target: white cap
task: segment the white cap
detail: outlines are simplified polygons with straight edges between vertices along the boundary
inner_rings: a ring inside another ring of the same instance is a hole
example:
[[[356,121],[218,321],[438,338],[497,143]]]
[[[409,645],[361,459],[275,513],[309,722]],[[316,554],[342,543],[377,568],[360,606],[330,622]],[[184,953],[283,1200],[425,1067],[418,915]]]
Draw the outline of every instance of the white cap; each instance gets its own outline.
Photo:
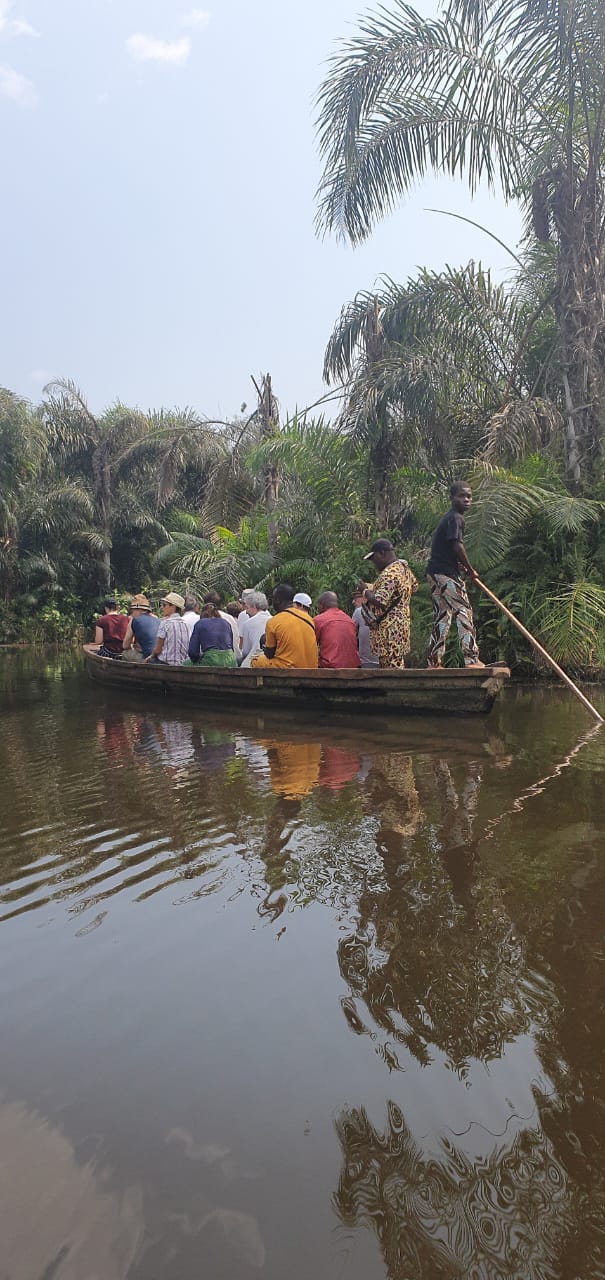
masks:
[[[294,595],[293,600],[293,604],[300,604],[306,607],[310,607],[312,603],[311,596],[304,592],[299,592]]]

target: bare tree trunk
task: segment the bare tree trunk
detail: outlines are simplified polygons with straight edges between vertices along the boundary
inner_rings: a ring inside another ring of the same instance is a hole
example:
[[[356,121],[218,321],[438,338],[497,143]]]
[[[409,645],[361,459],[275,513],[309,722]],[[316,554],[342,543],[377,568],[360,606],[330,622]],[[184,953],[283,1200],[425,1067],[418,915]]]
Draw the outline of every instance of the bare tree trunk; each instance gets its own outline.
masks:
[[[565,467],[567,479],[576,487],[580,486],[581,478],[580,455],[576,427],[574,407],[568,375],[564,369],[563,374],[563,383],[565,402],[564,434],[565,450]]]
[[[559,256],[557,317],[561,342],[562,381],[565,406],[564,446],[566,474],[569,482],[578,489],[601,465],[605,419],[605,294],[602,264],[603,250],[603,193],[598,169],[592,164],[583,178],[578,176],[570,143],[568,163],[555,184],[552,199],[552,213],[559,240]]]
[[[372,432],[373,439],[370,448],[370,464],[372,472],[376,529],[384,531],[389,527],[390,515],[389,484],[390,463],[391,463],[386,410],[378,397]],[[378,302],[376,298],[368,312],[365,336],[366,357],[369,370],[378,372],[385,355],[385,340],[379,310]]]
[[[264,475],[264,499],[268,517],[267,533],[269,549],[276,560],[279,548],[279,528],[274,514],[279,496],[279,471],[276,465],[268,465]],[[279,408],[278,403],[272,391],[271,375],[267,373],[261,380],[260,387],[253,376],[252,378],[258,397],[262,437],[267,438],[276,434],[279,426]]]
[[[100,531],[103,535],[104,545],[97,557],[99,581],[102,590],[108,593],[111,583],[112,510],[111,469],[109,454],[106,443],[101,443],[93,453],[92,464],[95,498],[95,510]]]
[[[370,462],[372,473],[375,523],[378,530],[384,531],[388,529],[390,521],[390,508],[389,485],[390,453],[385,423],[378,418],[376,423],[377,437],[370,450]]]

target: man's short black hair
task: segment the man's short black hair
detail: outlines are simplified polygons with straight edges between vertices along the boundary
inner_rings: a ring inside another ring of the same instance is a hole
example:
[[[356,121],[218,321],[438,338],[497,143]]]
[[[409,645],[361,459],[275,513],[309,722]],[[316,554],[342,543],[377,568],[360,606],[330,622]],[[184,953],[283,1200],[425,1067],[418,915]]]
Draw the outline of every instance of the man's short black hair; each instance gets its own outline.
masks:
[[[115,610],[116,606],[116,599],[112,597],[107,597],[103,602],[103,608],[106,610]]]
[[[273,594],[274,601],[278,601],[280,603],[292,603],[294,595],[294,590],[291,585],[282,583],[277,585],[274,589]]]
[[[457,496],[462,492],[470,489],[469,483],[458,480],[452,483],[450,487],[450,498],[453,498]]]

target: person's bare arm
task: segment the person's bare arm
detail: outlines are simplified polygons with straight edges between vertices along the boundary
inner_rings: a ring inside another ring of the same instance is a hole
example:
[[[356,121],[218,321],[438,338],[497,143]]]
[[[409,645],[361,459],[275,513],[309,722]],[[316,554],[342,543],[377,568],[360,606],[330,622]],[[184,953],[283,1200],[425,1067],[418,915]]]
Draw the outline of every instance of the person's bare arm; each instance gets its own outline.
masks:
[[[103,631],[99,626],[95,626],[95,639],[94,643],[101,646],[104,642]]]
[[[122,645],[123,651],[127,651],[134,647],[135,641],[134,635],[132,629],[131,621],[129,621]]]
[[[143,659],[144,663],[147,663],[161,654],[164,644],[164,636],[157,638],[154,647],[152,651],[147,658]]]
[[[467,556],[463,542],[456,540],[453,543],[453,549],[459,564],[464,572],[474,581],[477,577],[476,572],[472,566]]]

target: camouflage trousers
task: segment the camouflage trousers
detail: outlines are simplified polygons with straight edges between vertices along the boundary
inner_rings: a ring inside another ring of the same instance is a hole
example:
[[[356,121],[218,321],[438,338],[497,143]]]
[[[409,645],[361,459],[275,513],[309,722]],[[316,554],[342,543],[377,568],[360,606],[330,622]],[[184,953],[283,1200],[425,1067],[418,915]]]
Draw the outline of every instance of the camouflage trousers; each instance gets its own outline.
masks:
[[[464,583],[445,574],[427,574],[431,592],[433,607],[433,623],[429,645],[428,658],[428,666],[436,666],[441,665],[451,624],[455,620],[465,665],[470,665],[479,662],[479,655],[473,619],[472,609]]]

